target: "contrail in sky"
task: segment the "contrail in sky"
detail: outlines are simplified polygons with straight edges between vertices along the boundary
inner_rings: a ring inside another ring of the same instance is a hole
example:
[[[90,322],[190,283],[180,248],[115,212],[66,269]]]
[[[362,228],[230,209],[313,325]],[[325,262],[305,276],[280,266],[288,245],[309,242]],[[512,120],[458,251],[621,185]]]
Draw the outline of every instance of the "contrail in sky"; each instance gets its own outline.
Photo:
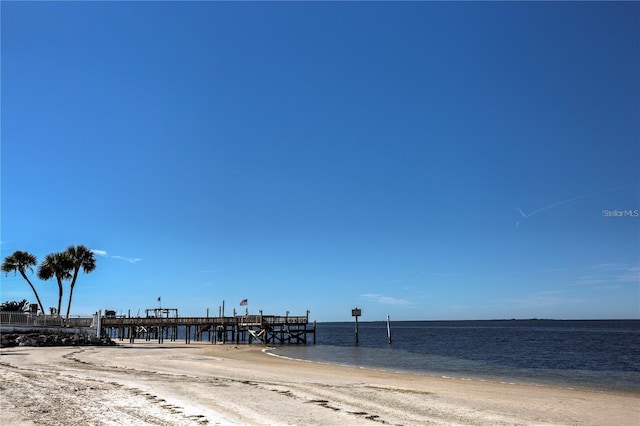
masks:
[[[593,192],[588,194],[578,196],[565,200],[557,202],[545,207],[535,210],[530,213],[526,214],[519,208],[515,209],[522,215],[523,219],[522,219],[516,223],[516,228],[518,228],[520,223],[525,219],[529,218],[536,214],[552,208],[572,202],[581,199],[589,197],[596,194],[613,191],[627,187],[634,186],[634,184],[629,184],[614,188]]]

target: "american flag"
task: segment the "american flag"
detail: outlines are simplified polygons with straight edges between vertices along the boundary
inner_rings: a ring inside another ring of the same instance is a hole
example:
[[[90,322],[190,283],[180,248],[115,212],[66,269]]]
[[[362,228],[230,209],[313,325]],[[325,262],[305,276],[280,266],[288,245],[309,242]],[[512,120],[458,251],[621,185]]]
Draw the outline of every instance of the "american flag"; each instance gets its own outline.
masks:
[[[244,299],[240,301],[240,306],[246,306],[248,304],[248,300],[246,299]]]

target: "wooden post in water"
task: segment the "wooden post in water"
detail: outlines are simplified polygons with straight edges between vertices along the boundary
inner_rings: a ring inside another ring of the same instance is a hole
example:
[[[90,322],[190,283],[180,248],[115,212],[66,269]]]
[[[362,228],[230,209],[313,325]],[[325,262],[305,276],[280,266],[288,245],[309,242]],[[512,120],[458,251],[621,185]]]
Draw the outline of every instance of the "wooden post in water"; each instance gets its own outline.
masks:
[[[392,342],[390,327],[390,318],[388,314],[387,317],[387,330],[388,340],[388,344],[391,344]]]
[[[358,318],[361,314],[361,309],[360,309],[356,307],[355,309],[352,309],[352,316],[355,317],[355,341],[357,345],[359,343],[358,328]]]
[[[357,345],[359,343],[358,328],[358,316],[356,316],[355,319],[355,341]]]

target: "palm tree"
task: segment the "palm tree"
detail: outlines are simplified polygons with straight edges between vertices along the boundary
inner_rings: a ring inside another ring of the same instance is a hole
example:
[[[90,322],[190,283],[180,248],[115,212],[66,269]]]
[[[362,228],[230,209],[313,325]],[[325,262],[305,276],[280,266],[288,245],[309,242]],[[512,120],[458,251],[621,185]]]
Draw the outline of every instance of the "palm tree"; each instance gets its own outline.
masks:
[[[81,245],[73,246],[74,245],[68,247],[66,253],[73,265],[73,275],[70,287],[70,291],[66,317],[67,320],[69,316],[73,293],[74,288],[79,271],[81,269],[86,273],[92,272],[96,267],[96,261],[93,252],[85,246]]]
[[[30,286],[33,291],[39,306],[42,312],[45,313],[43,305],[35,288],[25,273],[27,269],[33,272],[33,268],[37,263],[37,257],[25,251],[17,251],[5,258],[1,266],[1,269],[7,276],[10,271],[15,273],[20,272],[22,276]]]
[[[70,258],[66,252],[60,252],[58,253],[48,254],[39,267],[37,273],[39,278],[43,280],[48,280],[54,276],[56,277],[59,289],[59,296],[58,301],[57,314],[60,315],[61,304],[63,293],[63,288],[62,281],[65,280],[71,279],[71,271],[73,267],[73,264]]]

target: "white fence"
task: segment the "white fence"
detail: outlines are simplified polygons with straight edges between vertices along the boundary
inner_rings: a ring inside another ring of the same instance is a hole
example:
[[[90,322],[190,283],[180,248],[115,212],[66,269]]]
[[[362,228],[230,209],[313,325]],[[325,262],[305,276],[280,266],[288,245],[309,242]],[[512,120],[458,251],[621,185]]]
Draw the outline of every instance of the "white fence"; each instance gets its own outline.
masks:
[[[63,316],[53,315],[34,315],[29,313],[15,312],[4,312],[0,312],[0,325],[22,326],[37,327],[90,327],[94,326],[94,316],[82,316],[70,317],[66,320]]]

